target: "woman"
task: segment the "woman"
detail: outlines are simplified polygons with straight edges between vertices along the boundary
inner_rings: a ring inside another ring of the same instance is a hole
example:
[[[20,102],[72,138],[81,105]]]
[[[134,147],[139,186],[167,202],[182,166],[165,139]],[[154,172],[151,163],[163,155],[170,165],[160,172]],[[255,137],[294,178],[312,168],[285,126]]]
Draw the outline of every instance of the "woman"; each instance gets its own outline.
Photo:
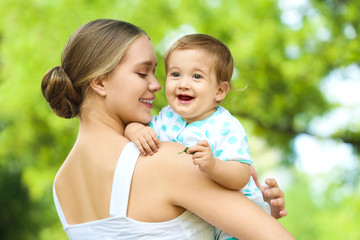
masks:
[[[155,94],[161,88],[154,75],[157,63],[153,47],[146,33],[132,24],[115,20],[99,19],[81,26],[69,39],[62,54],[61,66],[50,69],[43,78],[41,85],[44,97],[57,115],[66,118],[79,117],[80,123],[78,137],[74,146],[58,172],[54,184],[54,199],[61,220],[70,239],[213,239],[213,228],[209,223],[238,238],[247,239],[294,239],[274,218],[264,212],[238,192],[225,189],[213,182],[194,167],[189,155],[177,154],[184,149],[184,145],[168,142],[162,142],[157,154],[150,156],[140,156],[136,146],[124,137],[124,127],[131,122],[148,123],[151,118],[150,113]]]

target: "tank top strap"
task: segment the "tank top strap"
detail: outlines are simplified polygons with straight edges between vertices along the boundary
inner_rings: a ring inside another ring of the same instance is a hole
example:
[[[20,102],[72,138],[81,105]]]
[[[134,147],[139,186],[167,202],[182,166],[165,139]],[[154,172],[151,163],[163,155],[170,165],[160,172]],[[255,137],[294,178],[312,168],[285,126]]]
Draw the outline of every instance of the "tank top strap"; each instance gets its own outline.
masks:
[[[130,190],[131,183],[133,174],[137,160],[140,154],[140,152],[134,143],[130,142],[124,147],[118,160],[113,179],[112,191],[110,205],[110,216],[117,216],[126,217],[127,215],[128,202]]]
[[[64,215],[61,207],[56,194],[55,187],[55,182],[54,180],[53,187],[53,196],[56,209],[58,213],[60,219],[63,226],[64,227],[68,224]]]

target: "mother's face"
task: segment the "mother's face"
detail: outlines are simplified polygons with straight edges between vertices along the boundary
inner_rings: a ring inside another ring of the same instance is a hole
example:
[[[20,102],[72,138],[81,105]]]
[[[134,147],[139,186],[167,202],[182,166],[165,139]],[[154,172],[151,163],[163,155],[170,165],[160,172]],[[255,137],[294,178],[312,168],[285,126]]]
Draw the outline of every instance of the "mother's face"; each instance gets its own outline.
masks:
[[[144,123],[150,122],[151,118],[152,101],[155,100],[155,92],[159,91],[161,87],[154,74],[157,63],[153,45],[146,35],[142,35],[135,39],[128,49],[126,55],[119,65],[109,74],[108,78],[104,83],[106,90],[106,96],[105,105],[107,113],[114,119],[122,121],[125,125],[133,121]]]

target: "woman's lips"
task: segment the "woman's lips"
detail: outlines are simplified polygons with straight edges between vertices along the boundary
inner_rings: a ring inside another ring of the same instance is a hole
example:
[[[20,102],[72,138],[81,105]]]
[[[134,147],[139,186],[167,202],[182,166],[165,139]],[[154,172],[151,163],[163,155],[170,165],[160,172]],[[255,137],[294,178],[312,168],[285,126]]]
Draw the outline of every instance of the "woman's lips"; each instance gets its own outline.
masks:
[[[146,106],[151,109],[152,109],[153,106],[152,103],[154,99],[140,99],[140,103],[141,102]]]

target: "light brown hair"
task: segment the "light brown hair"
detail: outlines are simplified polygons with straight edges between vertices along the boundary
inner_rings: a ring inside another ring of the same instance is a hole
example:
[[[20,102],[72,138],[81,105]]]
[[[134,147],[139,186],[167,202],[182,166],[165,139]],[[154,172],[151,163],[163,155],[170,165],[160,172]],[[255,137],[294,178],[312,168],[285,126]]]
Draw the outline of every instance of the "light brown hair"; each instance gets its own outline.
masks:
[[[67,42],[62,53],[61,61],[61,65],[50,69],[43,77],[41,84],[42,93],[52,109],[58,116],[65,118],[72,118],[81,114],[81,107],[84,97],[90,89],[90,80],[109,74],[121,61],[124,57],[131,43],[138,37],[143,34],[147,36],[143,30],[132,24],[121,21],[109,19],[99,19],[87,23],[78,28],[70,37]]]
[[[204,34],[190,34],[182,37],[175,42],[166,52],[164,57],[166,70],[168,66],[168,61],[171,54],[176,50],[200,49],[208,53],[214,57],[214,69],[216,73],[217,80],[219,84],[222,82],[228,82],[229,86],[231,86],[231,79],[233,72],[234,67],[234,63],[233,58],[229,49],[224,43],[217,39],[211,36]]]

